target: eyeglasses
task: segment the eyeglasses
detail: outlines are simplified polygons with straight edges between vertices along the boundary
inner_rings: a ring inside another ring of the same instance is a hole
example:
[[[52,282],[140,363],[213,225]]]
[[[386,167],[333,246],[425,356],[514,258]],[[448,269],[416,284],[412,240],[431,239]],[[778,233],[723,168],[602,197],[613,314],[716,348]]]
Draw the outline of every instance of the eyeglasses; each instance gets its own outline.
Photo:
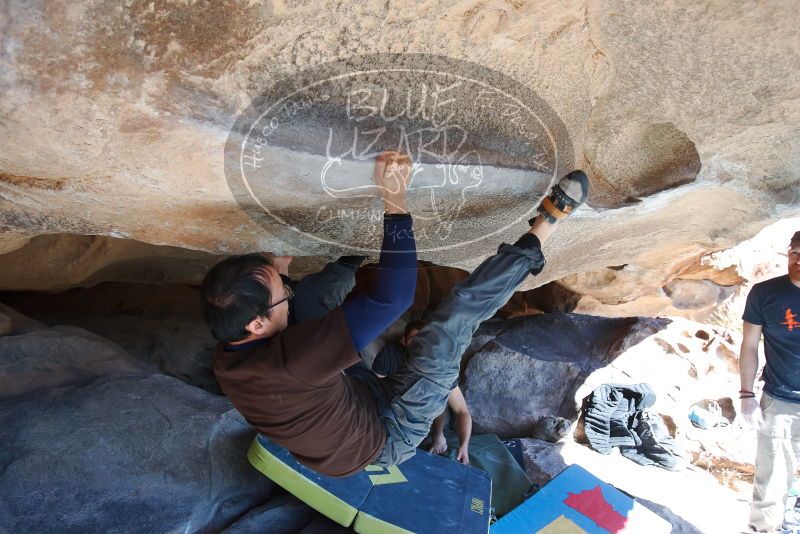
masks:
[[[272,304],[266,307],[265,310],[268,310],[286,301],[290,300],[294,297],[294,293],[292,289],[288,284],[284,283],[283,285],[285,292],[285,297],[279,301]]]

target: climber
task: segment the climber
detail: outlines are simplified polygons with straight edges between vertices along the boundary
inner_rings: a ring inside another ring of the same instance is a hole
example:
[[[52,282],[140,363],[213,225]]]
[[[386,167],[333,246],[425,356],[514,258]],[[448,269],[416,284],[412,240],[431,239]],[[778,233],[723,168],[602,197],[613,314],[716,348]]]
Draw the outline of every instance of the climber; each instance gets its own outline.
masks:
[[[800,452],[800,327],[796,314],[800,309],[800,230],[791,237],[788,249],[788,274],[754,284],[748,295],[743,315],[743,336],[739,362],[741,413],[746,421],[758,426],[758,439],[750,520],[750,528],[756,532],[772,532],[791,525],[784,525],[786,501],[796,471],[800,464],[797,457]],[[753,387],[758,367],[758,347],[763,333],[766,365],[763,372],[764,386],[759,406]]]
[[[385,213],[382,249],[375,284],[365,292],[354,296],[321,317],[290,326],[288,304],[294,295],[270,260],[257,254],[230,258],[213,267],[202,282],[202,306],[214,336],[220,341],[214,356],[213,368],[222,388],[233,404],[259,432],[290,451],[299,462],[324,475],[343,476],[352,475],[372,463],[382,466],[396,465],[413,456],[419,443],[427,436],[433,419],[444,410],[452,386],[458,377],[460,358],[478,325],[498,311],[529,273],[538,274],[545,264],[540,245],[553,233],[559,221],[583,204],[589,192],[586,174],[576,170],[562,179],[542,202],[528,232],[512,245],[502,244],[497,253],[486,260],[431,313],[428,322],[408,344],[408,358],[395,374],[380,379],[360,362],[359,352],[412,305],[416,281],[416,250],[411,217],[406,208],[406,191],[411,169],[410,157],[390,151],[377,157],[374,180],[383,194]]]
[[[406,325],[403,335],[399,341],[387,344],[377,355],[372,364],[372,369],[380,379],[396,372],[407,358],[406,347],[424,325],[424,321],[411,321]],[[447,400],[447,405],[454,419],[454,429],[458,438],[459,446],[456,452],[456,460],[465,464],[469,464],[469,442],[472,430],[472,417],[462,391],[458,385],[454,383]],[[428,450],[434,454],[444,454],[447,450],[447,444],[444,432],[444,427],[447,414],[445,409],[432,423]]]

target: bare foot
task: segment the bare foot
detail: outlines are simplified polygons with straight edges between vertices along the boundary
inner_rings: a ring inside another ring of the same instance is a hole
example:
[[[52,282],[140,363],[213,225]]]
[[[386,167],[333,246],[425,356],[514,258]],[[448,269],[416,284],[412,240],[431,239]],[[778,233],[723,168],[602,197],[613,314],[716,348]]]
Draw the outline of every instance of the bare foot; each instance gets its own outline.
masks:
[[[533,221],[529,232],[537,237],[542,245],[552,234],[558,226],[558,222],[550,223],[543,215],[539,214]]]

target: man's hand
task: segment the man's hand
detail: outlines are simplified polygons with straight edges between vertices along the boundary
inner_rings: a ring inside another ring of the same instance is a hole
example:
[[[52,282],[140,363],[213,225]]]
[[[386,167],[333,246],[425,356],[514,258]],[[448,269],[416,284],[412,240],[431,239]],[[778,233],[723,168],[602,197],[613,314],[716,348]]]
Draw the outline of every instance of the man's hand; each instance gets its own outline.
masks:
[[[740,412],[744,421],[748,424],[757,428],[763,423],[763,415],[759,405],[755,398],[745,398],[740,400]]]
[[[273,264],[277,269],[279,274],[286,275],[288,276],[289,272],[289,266],[293,259],[293,256],[278,256],[273,258]]]
[[[435,454],[444,454],[447,450],[447,445],[446,440],[443,434],[432,436],[432,441],[428,451]]]
[[[762,326],[743,321],[743,336],[739,360],[740,388],[740,393],[749,394],[753,391],[753,386],[759,365],[758,351],[762,330]],[[741,416],[749,425],[760,425],[763,419],[759,404],[754,397],[740,399]]]
[[[375,184],[381,188],[386,213],[392,214],[407,213],[406,191],[410,180],[412,165],[410,157],[406,154],[393,151],[388,151],[380,154],[376,159],[374,178]]]
[[[272,264],[278,272],[280,274],[288,276],[288,270],[293,258],[292,256],[277,256],[272,253],[265,252],[261,254],[272,262]]]
[[[459,448],[457,454],[457,461],[469,466],[468,444],[462,444]]]

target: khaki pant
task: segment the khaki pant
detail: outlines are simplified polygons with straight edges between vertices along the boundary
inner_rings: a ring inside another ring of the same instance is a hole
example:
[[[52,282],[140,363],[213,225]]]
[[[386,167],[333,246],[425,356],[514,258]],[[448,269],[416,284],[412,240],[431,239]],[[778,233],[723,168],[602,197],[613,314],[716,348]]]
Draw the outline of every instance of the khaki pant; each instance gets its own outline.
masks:
[[[764,393],[761,400],[761,404],[764,420],[758,431],[758,439],[755,476],[750,519],[750,527],[758,532],[771,532],[780,530],[784,519],[786,501],[800,457],[800,404],[783,401],[772,397]]]

